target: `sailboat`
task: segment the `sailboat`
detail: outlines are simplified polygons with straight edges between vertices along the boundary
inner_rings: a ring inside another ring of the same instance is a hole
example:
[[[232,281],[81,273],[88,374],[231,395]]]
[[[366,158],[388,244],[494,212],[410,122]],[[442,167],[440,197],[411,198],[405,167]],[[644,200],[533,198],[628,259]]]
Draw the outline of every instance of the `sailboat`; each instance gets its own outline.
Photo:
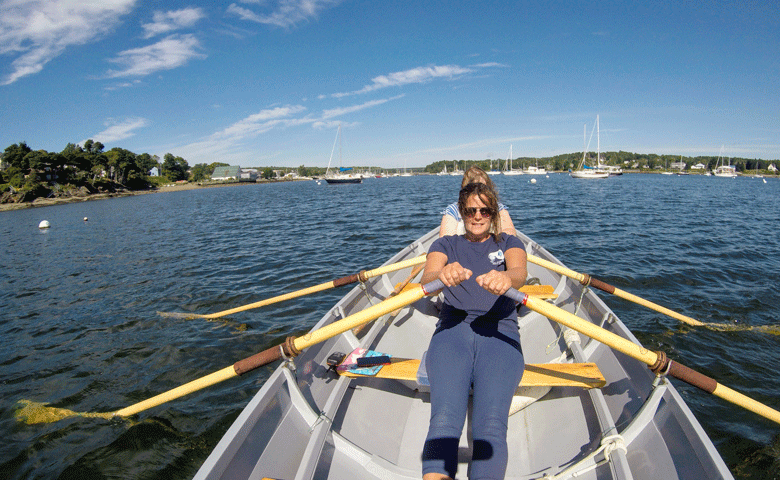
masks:
[[[512,146],[510,143],[510,151],[509,158],[507,161],[507,166],[503,173],[505,175],[521,175],[523,174],[522,170],[513,170],[512,167]]]
[[[535,164],[535,166],[531,165],[530,164],[528,168],[524,170],[523,169],[523,173],[527,175],[546,175],[547,173],[546,169],[543,167],[538,167],[538,159],[536,159]]]
[[[713,171],[714,176],[719,177],[734,178],[738,176],[736,172],[736,167],[730,165],[730,159],[728,164],[729,165],[725,164],[726,158],[724,155],[724,147],[722,146],[718,160],[716,164],[716,168],[714,172]]]
[[[437,173],[437,175],[441,176],[445,176],[449,175],[447,171],[446,162],[442,171]]]
[[[668,160],[667,158],[665,165],[665,170],[660,174],[667,175],[673,175],[674,173],[669,170],[668,167]]]
[[[499,168],[499,170],[494,170],[493,167],[493,162],[491,159],[491,167],[489,171],[486,173],[489,175],[498,175],[502,173],[500,170],[500,160],[497,161]]]
[[[341,137],[341,125],[339,125],[331,154],[326,171],[325,179],[328,184],[362,183],[362,176],[351,173],[345,173],[351,171],[353,168],[343,168],[341,165],[341,143],[339,143],[339,173],[330,173],[330,166],[337,141],[339,141]]]
[[[585,146],[586,126],[584,126],[583,133],[584,147],[583,158],[577,170],[569,172],[572,178],[587,179],[597,179],[608,178],[609,174],[607,171],[591,167],[585,163],[589,143]],[[600,159],[600,142],[599,121],[599,117],[597,114],[597,119],[595,127],[597,131],[597,158]],[[590,136],[592,140],[593,131]],[[600,160],[598,162],[600,165]]]

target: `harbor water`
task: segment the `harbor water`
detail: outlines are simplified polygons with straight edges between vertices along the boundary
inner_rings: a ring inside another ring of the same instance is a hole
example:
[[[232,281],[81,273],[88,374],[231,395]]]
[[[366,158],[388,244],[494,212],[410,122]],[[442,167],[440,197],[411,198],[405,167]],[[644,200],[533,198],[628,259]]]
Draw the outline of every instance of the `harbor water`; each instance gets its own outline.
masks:
[[[320,185],[312,181],[246,185],[143,195],[0,213],[0,479],[188,479],[192,476],[275,366],[268,366],[122,420],[76,417],[29,426],[14,415],[22,400],[41,402],[78,412],[108,412],[123,408],[205,375],[308,330],[348,291],[343,287],[214,320],[171,318],[157,312],[214,313],[377,267],[440,222],[442,208],[456,200],[460,176],[416,176],[365,180],[359,185]],[[590,274],[614,286],[698,320],[732,327],[724,331],[690,326],[614,296],[598,293],[647,348],[658,350],[756,400],[780,410],[780,336],[765,327],[780,329],[780,179],[627,174],[603,180],[576,180],[562,173],[543,176],[492,176],[517,228],[550,251],[572,270]],[[780,478],[780,426],[674,379],[675,384],[737,479]],[[37,228],[46,219],[52,228]]]

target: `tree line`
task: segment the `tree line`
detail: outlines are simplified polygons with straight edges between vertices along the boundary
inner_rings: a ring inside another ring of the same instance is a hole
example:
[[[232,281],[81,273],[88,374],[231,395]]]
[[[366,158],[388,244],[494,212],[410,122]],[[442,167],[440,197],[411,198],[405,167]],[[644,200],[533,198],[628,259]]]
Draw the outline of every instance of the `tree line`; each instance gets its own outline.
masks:
[[[643,154],[621,151],[615,152],[601,152],[601,160],[603,164],[619,166],[624,169],[630,169],[639,171],[669,168],[676,162],[684,162],[687,170],[700,163],[704,165],[706,170],[715,170],[719,160],[719,156],[706,156],[688,157],[676,155]],[[513,169],[519,169],[534,165],[545,168],[549,171],[565,171],[578,169],[583,159],[582,151],[549,157],[517,157],[511,159]],[[467,160],[463,159],[443,160],[427,165],[424,170],[427,173],[440,173],[445,167],[451,172],[455,167],[464,170],[473,164],[487,171],[492,170],[505,170],[507,159],[500,158],[496,159],[487,159],[482,160]],[[757,159],[729,158],[720,160],[725,161],[736,167],[737,172],[763,171],[777,161]],[[587,164],[594,165],[596,160],[594,152],[586,156]]]
[[[45,150],[33,150],[24,141],[8,146],[0,156],[0,195],[9,192],[23,196],[25,201],[43,196],[66,195],[75,190],[85,190],[88,194],[105,191],[150,189],[158,185],[183,180],[201,181],[209,178],[215,167],[225,163],[197,164],[191,168],[184,158],[166,152],[161,162],[159,156],[146,153],[138,154],[126,149],[116,147],[106,151],[103,144],[89,139],[81,145],[70,143],[60,152],[49,152]],[[159,173],[159,177],[151,177],[150,172],[156,167]]]

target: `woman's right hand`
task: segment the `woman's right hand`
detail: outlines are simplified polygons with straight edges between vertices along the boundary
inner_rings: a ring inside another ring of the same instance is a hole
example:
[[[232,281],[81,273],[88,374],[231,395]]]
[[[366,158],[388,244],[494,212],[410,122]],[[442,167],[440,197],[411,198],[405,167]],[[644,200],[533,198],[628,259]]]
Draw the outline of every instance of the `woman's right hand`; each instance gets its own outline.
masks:
[[[442,268],[438,277],[446,286],[451,287],[456,286],[462,282],[470,278],[472,274],[472,271],[461,266],[457,261],[446,265]]]

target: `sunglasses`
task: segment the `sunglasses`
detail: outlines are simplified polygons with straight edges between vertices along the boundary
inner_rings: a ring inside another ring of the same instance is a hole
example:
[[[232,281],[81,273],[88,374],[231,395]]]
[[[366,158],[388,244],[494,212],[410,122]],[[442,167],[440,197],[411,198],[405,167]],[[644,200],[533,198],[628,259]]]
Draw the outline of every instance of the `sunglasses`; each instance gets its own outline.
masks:
[[[479,208],[471,207],[466,207],[463,212],[466,217],[474,217],[478,210],[482,217],[491,217],[494,215],[494,211],[492,208],[484,207]]]

